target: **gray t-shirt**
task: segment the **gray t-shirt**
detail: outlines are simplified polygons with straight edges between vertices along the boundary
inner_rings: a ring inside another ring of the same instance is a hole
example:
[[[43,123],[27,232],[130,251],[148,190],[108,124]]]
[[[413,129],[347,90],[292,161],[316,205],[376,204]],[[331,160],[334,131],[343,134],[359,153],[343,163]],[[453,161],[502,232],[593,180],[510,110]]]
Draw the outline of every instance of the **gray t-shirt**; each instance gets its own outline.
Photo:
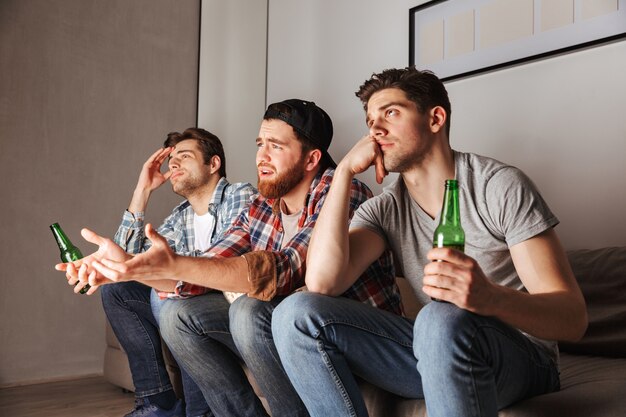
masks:
[[[489,279],[498,284],[518,290],[525,290],[517,274],[510,255],[509,247],[533,237],[558,224],[558,220],[553,214],[530,179],[518,169],[487,157],[454,151],[456,175],[459,185],[461,223],[465,233],[465,253],[476,260]],[[408,280],[418,300],[424,305],[431,300],[422,290],[423,269],[428,262],[426,254],[432,248],[434,231],[439,222],[439,215],[433,220],[410,196],[400,176],[396,181],[384,189],[383,193],[363,203],[356,212],[351,222],[351,229],[366,228],[380,235],[393,252],[396,274]],[[548,348],[556,360],[556,343],[530,338]]]

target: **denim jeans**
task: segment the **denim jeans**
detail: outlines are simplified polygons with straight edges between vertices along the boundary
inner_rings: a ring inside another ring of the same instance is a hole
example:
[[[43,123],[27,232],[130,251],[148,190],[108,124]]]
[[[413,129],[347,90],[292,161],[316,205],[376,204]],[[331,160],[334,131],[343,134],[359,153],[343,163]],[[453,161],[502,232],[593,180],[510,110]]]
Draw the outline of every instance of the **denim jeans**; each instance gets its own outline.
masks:
[[[115,334],[128,357],[136,397],[143,398],[173,389],[165,365],[158,325],[152,312],[151,293],[151,288],[136,282],[126,282],[101,286],[100,291],[104,310]],[[187,374],[181,370],[186,406],[187,417],[208,416],[212,415],[199,389]]]
[[[183,300],[169,300],[161,304],[161,309],[158,313],[163,336],[179,364],[187,369],[199,386],[214,413],[219,416],[263,416],[267,415],[241,367],[241,361],[245,361],[266,399],[274,417],[289,416],[308,416],[306,409],[295,391],[281,365],[271,335],[271,316],[280,299],[266,302],[243,296],[230,305],[221,293],[210,293],[204,295]]]
[[[497,416],[498,410],[526,397],[558,390],[559,382],[557,367],[548,354],[518,331],[495,319],[477,315],[447,303],[432,302],[421,310],[415,322],[355,301],[303,292],[291,295],[276,308],[273,316],[272,330],[276,346],[287,374],[313,417],[342,416],[368,416],[367,411],[354,375],[402,397],[425,399],[429,417],[470,416]]]
[[[272,315],[275,308],[285,297],[278,297],[268,302],[261,301],[247,296],[241,296],[233,303],[229,311],[230,327],[235,344],[268,403],[273,417],[308,417],[309,415],[304,404],[301,400],[290,381],[281,363],[272,337],[271,328]]]

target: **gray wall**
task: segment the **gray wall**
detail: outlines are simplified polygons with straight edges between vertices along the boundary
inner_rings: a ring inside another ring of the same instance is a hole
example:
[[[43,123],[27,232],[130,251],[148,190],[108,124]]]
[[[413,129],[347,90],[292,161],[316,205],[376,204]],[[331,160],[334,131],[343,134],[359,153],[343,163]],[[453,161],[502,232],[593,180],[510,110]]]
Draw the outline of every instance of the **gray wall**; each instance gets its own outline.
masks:
[[[0,385],[18,384],[101,372],[104,347],[104,316],[98,294],[91,297],[74,295],[65,282],[64,275],[52,269],[58,261],[58,252],[48,226],[57,221],[85,254],[94,249],[79,236],[80,227],[87,226],[105,235],[112,236],[128,203],[142,163],[163,141],[167,132],[195,125],[196,120],[199,17],[199,0],[1,0],[0,5],[0,166],[2,204],[0,208],[2,284],[0,295]],[[166,186],[155,195],[148,210],[148,218],[158,224],[180,199]]]
[[[557,231],[568,248],[626,245],[626,222],[620,220],[626,205],[626,82],[626,41],[617,42],[453,82],[447,84],[453,107],[451,141],[453,148],[484,154],[519,166],[533,179],[561,221]],[[336,126],[331,152],[337,161],[366,132],[362,108],[354,94],[360,84],[374,72],[393,67],[405,67],[408,63],[408,9],[425,1],[380,0],[269,0],[267,102],[293,96],[311,99],[327,109]],[[376,191],[380,191],[371,170],[361,177]]]

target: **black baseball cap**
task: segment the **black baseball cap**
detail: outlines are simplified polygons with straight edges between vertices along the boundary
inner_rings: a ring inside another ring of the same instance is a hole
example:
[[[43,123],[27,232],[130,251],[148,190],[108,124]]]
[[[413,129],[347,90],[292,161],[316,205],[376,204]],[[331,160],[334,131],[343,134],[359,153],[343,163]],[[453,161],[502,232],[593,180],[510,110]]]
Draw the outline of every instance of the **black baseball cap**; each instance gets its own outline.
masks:
[[[336,164],[328,152],[331,142],[333,134],[333,127],[331,119],[327,113],[313,102],[299,99],[290,99],[275,103],[269,105],[264,115],[264,119],[276,119],[281,120],[288,124],[300,135],[306,138],[314,148],[321,150],[325,159],[330,167],[335,168]]]

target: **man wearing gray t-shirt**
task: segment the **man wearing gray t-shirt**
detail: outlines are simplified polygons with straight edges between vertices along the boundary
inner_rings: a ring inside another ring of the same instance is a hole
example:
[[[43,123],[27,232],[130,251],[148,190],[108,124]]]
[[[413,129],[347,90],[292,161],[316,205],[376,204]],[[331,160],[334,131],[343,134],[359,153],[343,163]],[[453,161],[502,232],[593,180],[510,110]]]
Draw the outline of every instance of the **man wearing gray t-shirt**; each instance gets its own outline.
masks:
[[[584,334],[587,323],[585,303],[553,226],[559,223],[531,181],[520,170],[486,157],[454,151],[449,144],[451,106],[444,86],[434,74],[410,68],[385,70],[364,83],[357,93],[364,105],[369,131],[340,162],[309,245],[306,280],[309,291],[292,295],[277,308],[273,317],[273,336],[284,368],[312,416],[368,416],[354,374],[401,397],[425,399],[429,416],[496,416],[499,410],[521,399],[559,389],[557,340],[577,340]],[[338,296],[354,283],[365,269],[385,251],[392,250],[397,275],[406,277],[423,307],[414,321]],[[460,186],[460,211],[466,236],[465,253],[449,248],[432,248],[432,238],[439,219],[445,179],[456,178]],[[347,217],[350,180],[374,165],[379,184],[388,172],[398,172],[401,176],[382,193],[360,206],[350,224]]]

